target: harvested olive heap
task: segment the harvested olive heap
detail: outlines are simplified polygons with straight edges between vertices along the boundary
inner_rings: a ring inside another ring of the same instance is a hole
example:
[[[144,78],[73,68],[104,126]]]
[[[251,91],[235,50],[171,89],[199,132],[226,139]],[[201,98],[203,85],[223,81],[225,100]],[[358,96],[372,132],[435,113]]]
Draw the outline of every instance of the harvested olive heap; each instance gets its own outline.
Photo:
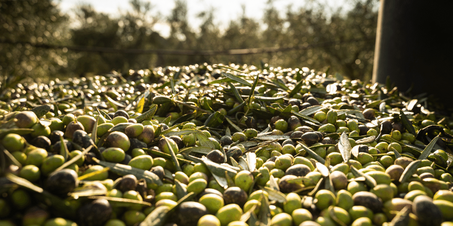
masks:
[[[401,94],[396,87],[352,81],[303,68],[287,69],[269,67],[262,69],[252,66],[202,65],[160,68],[71,79],[65,81],[55,80],[47,84],[24,83],[8,89],[1,95],[0,126],[0,225],[77,225],[81,226],[162,225],[215,225],[219,226],[266,225],[296,226],[331,225],[453,225],[453,204],[451,154],[453,121],[429,109],[427,99],[412,99]]]

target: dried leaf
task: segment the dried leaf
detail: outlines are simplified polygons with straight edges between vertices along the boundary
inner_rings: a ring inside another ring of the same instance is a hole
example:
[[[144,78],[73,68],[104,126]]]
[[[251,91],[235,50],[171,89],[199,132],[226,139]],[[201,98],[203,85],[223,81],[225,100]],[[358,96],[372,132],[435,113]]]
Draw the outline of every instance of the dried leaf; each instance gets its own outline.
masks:
[[[263,140],[272,141],[281,140],[285,140],[290,139],[290,136],[286,135],[260,135],[256,137],[253,139]]]
[[[358,157],[359,151],[359,146],[357,145],[355,146],[351,149],[351,153],[356,159]]]
[[[364,144],[373,142],[375,140],[376,136],[368,136],[370,137],[361,138],[363,139],[356,140],[356,144]]]
[[[251,173],[252,172],[256,170],[256,153],[252,152],[248,152],[245,154],[246,156],[248,167]]]
[[[263,187],[263,188],[268,194],[269,200],[274,201],[280,202],[282,203],[286,201],[286,195],[281,192],[277,190],[272,189],[267,187]]]
[[[273,175],[270,175],[269,184],[269,185],[271,189],[279,191],[280,190],[275,178],[274,179]]]
[[[318,170],[321,174],[322,176],[327,177],[330,175],[330,172],[328,168],[324,165],[318,162],[316,162],[316,166]]]

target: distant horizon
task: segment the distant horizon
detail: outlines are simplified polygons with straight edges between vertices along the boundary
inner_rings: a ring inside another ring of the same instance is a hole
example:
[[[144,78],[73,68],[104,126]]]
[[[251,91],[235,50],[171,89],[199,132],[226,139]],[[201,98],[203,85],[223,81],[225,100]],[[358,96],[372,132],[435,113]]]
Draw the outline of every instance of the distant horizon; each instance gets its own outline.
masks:
[[[210,8],[214,9],[214,22],[222,30],[227,28],[231,20],[235,20],[242,15],[242,5],[245,5],[245,15],[256,20],[261,20],[267,4],[267,0],[230,0],[226,1],[208,0],[187,0],[188,14],[188,20],[192,28],[198,28],[202,21],[197,18],[197,14]],[[108,14],[113,16],[123,11],[132,10],[128,0],[98,0],[94,1],[86,0],[57,0],[63,13],[67,13],[73,17],[72,11],[78,5],[84,3],[91,4],[96,11]],[[171,11],[174,7],[174,1],[168,1],[146,0],[146,2],[150,2],[152,7],[151,12],[156,14],[160,13],[161,19],[154,27],[154,30],[164,37],[169,37],[170,28],[164,20],[170,15]],[[283,16],[287,9],[288,5],[292,5],[294,9],[298,9],[306,4],[306,0],[275,0],[274,5]],[[326,4],[333,8],[340,6],[343,1],[325,0]]]

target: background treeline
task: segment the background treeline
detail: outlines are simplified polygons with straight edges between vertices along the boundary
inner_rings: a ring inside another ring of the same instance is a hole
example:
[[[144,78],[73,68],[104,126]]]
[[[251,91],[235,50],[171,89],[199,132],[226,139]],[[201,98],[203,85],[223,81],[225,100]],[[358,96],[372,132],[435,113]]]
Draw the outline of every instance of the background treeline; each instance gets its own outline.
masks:
[[[57,0],[29,0],[11,1],[0,0],[0,76],[19,79],[23,77],[40,78],[83,76],[87,74],[100,74],[115,70],[124,72],[130,69],[150,68],[158,66],[188,65],[198,63],[222,63],[253,64],[259,66],[262,61],[273,66],[292,67],[307,67],[322,71],[330,67],[330,73],[339,73],[353,79],[357,78],[367,80],[371,77],[377,21],[378,0],[349,0],[343,9],[330,9],[318,0],[309,0],[303,8],[296,8],[289,5],[284,13],[278,11],[274,5],[279,3],[269,0],[261,20],[252,19],[243,14],[230,22],[224,30],[220,30],[215,21],[217,9],[208,9],[197,15],[202,22],[199,27],[192,26],[188,20],[188,9],[185,0],[175,0],[175,6],[168,17],[163,17],[152,9],[152,3],[138,0],[131,0],[132,10],[119,12],[116,16],[98,12],[89,5],[79,5],[74,11],[76,16],[71,18],[60,10]],[[216,51],[251,48],[289,48],[285,51],[245,55],[179,55],[97,52],[85,52],[84,48],[97,48],[134,49],[150,50],[154,49],[177,50]],[[170,33],[167,38],[152,29],[158,22],[170,24]],[[77,51],[63,46],[78,46]]]

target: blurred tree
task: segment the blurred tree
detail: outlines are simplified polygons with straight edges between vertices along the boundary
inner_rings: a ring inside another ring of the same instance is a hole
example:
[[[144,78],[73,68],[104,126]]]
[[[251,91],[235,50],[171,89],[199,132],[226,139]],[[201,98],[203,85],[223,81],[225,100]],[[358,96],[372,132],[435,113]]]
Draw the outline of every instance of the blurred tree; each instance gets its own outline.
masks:
[[[0,75],[71,75],[100,74],[115,70],[125,72],[131,69],[150,68],[156,66],[199,64],[206,62],[215,63],[259,64],[263,61],[275,66],[290,67],[301,67],[306,66],[322,72],[331,66],[331,72],[336,72],[354,79],[358,78],[368,80],[371,74],[373,60],[377,18],[377,0],[346,0],[348,4],[342,9],[326,9],[326,5],[319,0],[306,1],[305,6],[297,9],[289,5],[285,13],[280,12],[275,6],[274,0],[268,0],[262,20],[256,20],[246,16],[245,6],[242,6],[243,12],[237,19],[231,21],[224,31],[215,23],[216,10],[211,8],[197,13],[202,25],[198,27],[189,26],[187,0],[175,0],[175,5],[168,17],[162,20],[159,13],[153,12],[153,6],[146,0],[130,0],[131,10],[120,10],[116,17],[97,12],[89,5],[79,5],[75,11],[75,21],[69,26],[68,16],[62,14],[53,0],[28,0],[26,1],[0,1],[0,18],[3,25],[0,29],[3,35],[0,46],[0,50],[6,54],[0,55]],[[220,55],[214,56],[146,54],[103,52],[69,52],[56,49],[34,48],[33,46],[40,43],[54,45],[74,45],[83,48],[88,47],[128,49],[144,49],[193,50],[197,51],[257,48],[288,48],[288,51],[243,55]],[[170,28],[169,37],[165,38],[152,29],[159,22],[167,23]]]
[[[81,26],[72,29],[72,41],[74,45],[82,46],[105,47],[123,49],[146,49],[160,47],[164,41],[160,35],[151,29],[158,20],[158,16],[151,16],[150,13],[152,5],[148,2],[137,0],[131,0],[130,3],[132,7],[131,11],[122,12],[118,18],[112,18],[108,15],[96,12],[91,5],[87,4],[81,5],[76,9],[77,20]],[[101,53],[97,54],[90,52],[80,53],[73,70],[78,74],[82,75],[88,72],[96,74],[106,73],[112,70],[118,70],[122,72],[126,72],[130,69],[136,69],[147,68],[154,64],[157,59],[153,58],[148,55],[143,55],[131,53],[122,54],[118,53]]]
[[[33,48],[32,45],[37,44],[51,44],[55,45],[67,44],[69,37],[67,32],[68,22],[68,16],[62,14],[53,0],[29,0],[27,1],[0,1],[0,32],[1,36],[0,51],[0,76],[9,78],[10,82],[15,79],[19,80],[26,77],[33,78],[40,78],[50,76],[56,76],[66,71],[64,69],[67,65],[66,51],[51,49],[37,48]],[[7,85],[3,81],[2,86]]]
[[[161,46],[166,49],[187,50],[195,50],[196,42],[196,34],[189,25],[188,19],[188,15],[187,2],[184,0],[175,0],[175,6],[172,10],[169,17],[167,18],[167,22],[170,26],[170,33],[167,39],[167,46]],[[164,57],[164,64],[169,65],[185,65],[195,63],[193,56],[181,55],[169,55]]]

